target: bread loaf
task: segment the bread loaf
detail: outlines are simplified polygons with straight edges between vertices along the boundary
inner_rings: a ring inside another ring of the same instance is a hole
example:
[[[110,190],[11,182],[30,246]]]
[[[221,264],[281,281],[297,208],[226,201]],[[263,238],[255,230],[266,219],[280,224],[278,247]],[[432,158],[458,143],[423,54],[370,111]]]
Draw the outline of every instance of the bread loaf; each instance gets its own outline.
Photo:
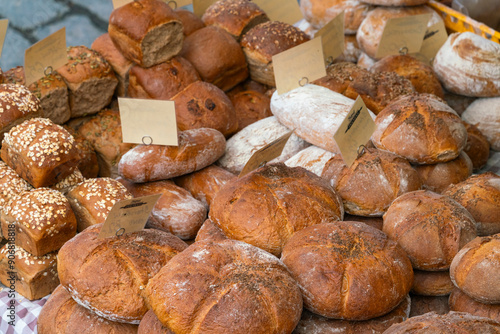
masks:
[[[445,93],[444,98],[445,100],[452,109],[456,111],[458,115],[462,115],[463,113],[469,105],[477,99],[476,97],[471,97],[452,93],[446,90],[444,90]]]
[[[85,180],[84,176],[82,174],[77,167],[74,172],[62,180],[50,187],[52,189],[58,190],[59,191],[65,195],[71,188],[77,185]]]
[[[361,51],[357,42],[356,37],[355,35],[344,35],[344,49],[341,55],[334,59],[334,63],[341,62],[350,62],[356,64],[357,64],[359,58],[361,54]]]
[[[270,107],[270,98],[261,92],[253,90],[245,90],[247,91],[242,91],[233,95],[228,95],[234,107],[238,124],[238,128],[236,132],[240,131],[247,126],[264,118],[272,116],[272,113]]]
[[[22,66],[16,66],[2,73],[3,81],[2,83],[11,84],[23,85],[24,87],[26,84],[25,80],[24,67]]]
[[[202,20],[191,11],[187,9],[181,8],[177,8],[175,11],[182,24],[183,28],[183,32],[184,36],[188,36],[193,33],[193,32],[202,28],[206,26],[205,25]]]
[[[227,239],[227,238],[220,228],[214,223],[209,219],[207,219],[203,224],[198,232],[197,236],[196,237],[195,242],[204,241],[212,241],[216,242],[222,240]]]
[[[80,159],[78,163],[77,168],[85,178],[94,178],[98,176],[99,172],[99,167],[97,155],[90,141],[86,139],[83,135],[67,125],[62,125],[73,137],[75,141],[75,146],[79,153]]]
[[[298,323],[302,310],[302,298],[299,288],[282,262],[274,256],[258,248],[239,241],[228,239],[214,243],[207,241],[197,242],[167,263],[154,278],[149,281],[145,291],[145,297],[148,304],[163,324],[178,334],[221,333],[246,334],[291,333]]]
[[[108,32],[115,46],[126,58],[143,67],[149,67],[164,62],[177,55],[181,50],[184,39],[183,31],[183,27],[180,19],[174,11],[165,3],[159,0],[138,0],[126,4],[113,10],[109,18]]]
[[[425,314],[426,313],[433,312],[439,314],[447,314],[450,310],[448,303],[449,296],[424,296],[411,294],[411,301],[410,318]]]
[[[384,221],[383,230],[391,239],[397,242],[405,250],[415,269],[433,271],[443,271],[449,268],[455,256],[464,245],[476,237],[476,225],[475,221],[468,211],[455,201],[445,196],[437,194],[427,190],[420,190],[401,195],[392,203],[383,217]]]
[[[141,320],[138,329],[137,334],[175,334],[164,326],[158,319],[152,310],[149,310],[144,316]]]
[[[140,145],[135,147],[126,153],[121,159],[118,165],[118,171],[121,176],[130,181],[138,183],[168,179],[190,173],[201,169],[215,162],[224,152],[226,143],[223,135],[218,130],[207,128],[201,128],[183,131],[179,133],[179,146]]]
[[[410,261],[400,246],[388,239],[384,233],[363,223],[342,221],[334,223],[325,223],[307,227],[295,233],[285,245],[281,259],[298,283],[304,298],[304,307],[310,311],[327,318],[350,320],[368,320],[388,313],[405,299],[412,285],[413,275]]]
[[[354,221],[363,223],[380,230],[382,230],[383,224],[383,218],[381,217],[369,217],[363,216],[353,215],[346,213],[344,216],[344,221]]]
[[[486,165],[489,158],[490,152],[490,145],[485,135],[474,125],[470,124],[466,122],[463,122],[465,127],[467,131],[467,143],[465,147],[464,146],[464,151],[471,160],[473,167],[473,171],[477,172],[479,170]]]
[[[4,206],[14,197],[25,191],[28,191],[32,189],[31,185],[26,181],[17,175],[17,173],[10,167],[7,164],[0,160],[0,183],[2,191],[0,191],[0,215]]]
[[[448,296],[453,289],[453,284],[451,280],[449,270],[443,271],[430,271],[414,270],[414,280],[411,292],[416,295],[433,296]]]
[[[315,174],[321,176],[323,170],[326,164],[335,154],[313,145],[300,151],[294,155],[284,162],[286,166],[291,167],[302,167]]]
[[[119,237],[115,236],[101,239],[97,238],[102,225],[95,225],[90,227],[65,244],[58,253],[57,267],[61,283],[67,289],[76,302],[100,316],[112,321],[137,324],[148,310],[141,295],[142,291],[150,279],[173,257],[184,250],[187,246],[182,240],[166,232],[150,229],[125,234]]]
[[[477,301],[470,297],[459,289],[455,287],[449,297],[449,306],[452,311],[465,312],[473,315],[492,319],[500,323],[500,304],[489,304],[481,303]]]
[[[492,150],[500,151],[500,116],[498,112],[500,105],[500,96],[498,97],[477,99],[471,104],[467,108],[461,116],[464,121],[474,125],[478,128],[487,139]]]
[[[43,117],[48,118],[56,124],[62,124],[69,120],[71,116],[71,112],[69,102],[69,97],[68,88],[61,75],[55,71],[52,72],[39,79],[28,86],[28,87],[40,101],[40,104],[43,111]]]

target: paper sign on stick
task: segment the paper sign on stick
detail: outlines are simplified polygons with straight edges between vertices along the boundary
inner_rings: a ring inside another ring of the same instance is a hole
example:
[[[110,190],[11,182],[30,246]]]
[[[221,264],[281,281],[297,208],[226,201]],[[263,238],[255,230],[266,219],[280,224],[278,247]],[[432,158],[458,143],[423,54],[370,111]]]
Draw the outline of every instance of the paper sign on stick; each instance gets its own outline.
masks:
[[[193,11],[196,16],[201,17],[202,17],[208,7],[209,7],[218,0],[193,0]]]
[[[288,140],[294,131],[290,131],[290,132],[282,136],[255,152],[248,161],[240,173],[239,177],[243,176],[252,171],[256,169],[260,166],[280,156]]]
[[[376,54],[376,58],[379,59],[389,55],[396,55],[400,53],[412,53],[419,52],[422,45],[423,40],[431,14],[422,14],[420,15],[415,15],[389,19],[386,23]]]
[[[326,70],[324,64],[324,59],[322,45],[322,38],[318,37],[273,56],[272,59],[277,90],[280,95],[299,87],[307,83],[326,76]]]
[[[278,21],[290,24],[292,25],[299,21],[303,19],[303,15],[299,5],[296,0],[253,0],[267,15],[271,21]]]
[[[0,58],[2,53],[2,52],[5,39],[7,31],[8,25],[8,19],[3,19],[1,20],[0,21]]]
[[[123,234],[142,230],[143,229],[154,206],[162,194],[156,194],[138,198],[130,199],[121,201],[115,204],[110,211],[104,223],[98,236],[98,239],[116,236],[120,236]]]
[[[118,98],[121,122],[123,143],[148,144],[178,146],[177,126],[176,122],[175,105],[173,101],[127,98]]]
[[[425,34],[421,48],[419,53],[425,57],[429,61],[434,58],[437,53],[442,46],[447,40],[448,36],[444,22],[440,20],[440,21],[427,29]]]
[[[366,144],[371,137],[375,129],[375,124],[362,99],[359,95],[353,106],[340,126],[334,135],[334,138],[341,152],[342,158],[347,166],[351,166],[358,156],[358,151],[359,147]]]
[[[344,34],[344,10],[323,27],[315,34],[315,39],[318,35],[322,37],[322,43],[324,56],[326,63],[330,63],[339,56],[341,55],[344,50],[345,45],[344,42],[345,37]]]
[[[25,50],[24,68],[25,76],[25,81],[27,86],[46,75],[47,71],[50,72],[50,69],[55,70],[64,65],[68,62],[66,47],[66,31],[64,27]]]

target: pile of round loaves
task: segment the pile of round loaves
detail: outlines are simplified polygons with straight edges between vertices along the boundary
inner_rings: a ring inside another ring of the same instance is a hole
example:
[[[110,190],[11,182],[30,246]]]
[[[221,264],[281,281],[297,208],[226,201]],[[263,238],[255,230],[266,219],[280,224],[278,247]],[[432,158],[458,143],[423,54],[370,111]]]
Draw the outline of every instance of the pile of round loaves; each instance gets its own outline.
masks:
[[[500,45],[472,33],[452,33],[430,64],[406,54],[374,59],[385,23],[389,18],[431,13],[430,26],[443,19],[422,0],[301,0],[300,5],[306,20],[296,26],[272,20],[254,3],[246,0],[220,0],[211,5],[200,19],[188,10],[172,9],[161,0],[135,0],[115,9],[110,16],[108,32],[95,40],[91,47],[68,47],[68,64],[26,87],[21,66],[0,75],[0,185],[0,222],[5,244],[0,251],[0,282],[10,286],[7,271],[17,272],[16,291],[32,300],[51,294],[40,314],[37,333],[310,333],[500,333],[500,176],[493,173],[472,174],[486,165],[491,149],[500,151]],[[346,49],[327,69],[327,76],[279,96],[275,89],[272,56],[314,38],[314,33],[342,11],[345,15]],[[123,144],[117,97],[175,101],[179,146]],[[377,127],[369,142],[360,149],[356,161],[347,167],[333,136],[359,96],[363,98]],[[161,193],[143,230],[102,239],[97,236],[112,207],[121,200]],[[244,175],[239,176],[252,154],[294,129],[280,157]],[[15,269],[9,260],[15,254]]]

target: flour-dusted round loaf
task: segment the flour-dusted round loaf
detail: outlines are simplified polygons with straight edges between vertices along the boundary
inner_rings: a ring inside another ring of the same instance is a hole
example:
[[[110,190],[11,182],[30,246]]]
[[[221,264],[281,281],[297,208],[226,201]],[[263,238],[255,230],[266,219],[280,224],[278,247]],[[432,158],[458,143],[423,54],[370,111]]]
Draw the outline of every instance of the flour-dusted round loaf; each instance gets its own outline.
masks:
[[[137,334],[138,329],[137,325],[127,324],[108,320],[97,315],[88,309],[81,306],[73,300],[70,294],[64,286],[59,285],[54,291],[43,306],[38,317],[37,324],[37,333],[42,334],[69,334],[73,333],[92,334],[100,333],[117,334]]]
[[[425,313],[434,312],[438,314],[447,314],[450,310],[448,303],[449,295],[443,296],[425,296],[410,294],[411,300],[410,318],[413,317],[425,314]]]
[[[470,212],[477,224],[478,235],[482,236],[500,233],[500,176],[491,172],[482,174],[474,175],[462,182],[449,186],[443,194],[455,200]]]
[[[313,313],[307,310],[303,311],[301,319],[294,331],[293,334],[334,334],[339,333],[348,334],[371,333],[381,333],[393,324],[402,322],[409,317],[411,300],[410,301],[410,296],[406,296],[403,300],[397,307],[387,314],[373,319],[361,321],[355,321],[334,319],[330,319]]]
[[[344,35],[344,50],[341,55],[337,57],[334,61],[334,63],[341,62],[350,62],[356,64],[361,54],[361,51],[357,42],[356,37],[355,35]]]
[[[333,136],[354,104],[354,100],[348,98],[341,94],[334,92],[327,88],[311,84],[309,84],[280,95],[276,92],[272,95],[271,102],[271,111],[280,123],[290,129],[294,129],[297,136],[314,145],[329,151],[336,153],[340,153],[340,151],[333,137]]]
[[[496,334],[500,333],[500,322],[488,318],[475,316],[464,312],[455,312],[453,311],[442,315],[432,312],[411,318],[401,323],[392,325],[384,334],[413,334],[422,333],[429,334],[433,333],[448,334],[462,333],[466,334],[471,333],[487,333]]]
[[[316,146],[312,145],[297,153],[284,162],[288,167],[302,167],[315,174],[321,176],[323,170],[326,164],[331,158],[335,156],[335,153],[330,152]]]
[[[452,311],[465,312],[477,316],[489,318],[500,322],[500,304],[487,304],[479,302],[470,297],[459,289],[455,287],[449,297],[449,306]]]
[[[451,92],[462,95],[476,97],[494,97],[500,95],[500,45],[481,36],[472,32],[464,32],[450,34],[447,40],[439,50],[434,59],[433,64],[433,68],[445,88]]]
[[[223,155],[225,149],[226,143],[225,139],[221,132],[214,129],[205,128],[182,131],[178,135],[179,146],[141,145],[135,147],[123,155],[118,165],[119,174],[127,180],[138,183],[145,182],[163,180],[187,174],[201,169],[213,163]]]
[[[202,241],[195,243],[167,263],[154,278],[150,280],[145,290],[145,298],[148,304],[162,323],[177,334],[221,333],[246,334],[268,334],[291,333],[300,319],[302,308],[302,298],[299,287],[284,265],[279,259],[265,251],[241,241],[227,239],[218,242]]]
[[[363,152],[348,168],[341,155],[336,155],[327,162],[321,175],[325,179],[329,180],[336,191],[341,196],[345,210],[348,214],[363,216],[382,216],[395,199],[405,193],[421,189],[422,183],[419,176],[407,160],[397,155],[372,148],[364,148]]]
[[[360,53],[356,64],[361,67],[368,69],[372,66],[377,62],[377,59],[375,59],[366,54],[360,47]],[[359,44],[358,42],[358,46],[359,48]]]
[[[500,278],[500,234],[496,234],[491,236],[478,237],[467,244],[460,250],[453,260],[450,269],[450,276],[455,286],[474,299],[483,303],[494,304],[500,304],[500,287],[498,283]]]
[[[101,239],[98,238],[102,223],[88,228],[66,243],[59,252],[57,265],[61,284],[67,288],[76,302],[100,316],[112,321],[118,321],[127,323],[138,324],[148,309],[141,295],[148,282],[170,259],[184,250],[187,246],[183,241],[169,233],[154,229],[149,229]]]
[[[453,284],[451,280],[449,270],[443,271],[426,271],[418,270],[414,269],[414,280],[411,292],[416,295],[433,296],[448,296],[453,289]]]
[[[260,120],[247,126],[227,140],[225,154],[216,162],[219,166],[235,174],[239,174],[243,169],[246,164],[255,152],[291,131],[289,128],[281,124],[276,117],[272,116]],[[280,156],[272,160],[272,162],[283,162],[303,149],[310,145],[294,133],[288,140]]]
[[[413,281],[413,272],[410,261],[404,251],[396,242],[392,241],[381,231],[362,223],[341,221],[343,222],[323,223],[305,228],[295,233],[285,245],[281,258],[299,284],[304,298],[304,307],[315,313],[329,318],[351,320],[368,320],[388,313],[406,298]]]
[[[464,121],[474,125],[478,128],[487,139],[490,145],[493,150],[500,151],[500,95],[499,97],[487,98],[481,98],[476,100],[468,106],[461,116]]]
[[[230,238],[247,242],[278,256],[289,238],[297,231],[309,226],[325,222],[334,222],[343,219],[344,210],[340,198],[326,180],[300,167],[288,167],[281,163],[269,164],[226,184],[215,196],[208,217],[223,230],[224,234]]]
[[[477,172],[486,165],[489,158],[490,152],[490,145],[488,139],[484,135],[475,125],[465,122],[463,122],[468,134],[467,143],[464,148],[464,152],[468,155],[471,160],[473,167],[473,171]]]
[[[375,118],[376,128],[371,138],[374,145],[379,149],[389,151],[406,158],[414,164],[435,164],[441,162],[445,162],[456,159],[467,143],[467,132],[459,116],[442,100],[431,94],[412,94],[401,97],[390,104]]]
[[[470,213],[458,203],[450,198],[427,190],[420,190],[401,195],[392,203],[383,217],[384,221],[383,230],[390,238],[398,243],[403,248],[410,258],[415,269],[433,271],[443,271],[449,268],[455,256],[464,245],[476,237],[476,223]]]

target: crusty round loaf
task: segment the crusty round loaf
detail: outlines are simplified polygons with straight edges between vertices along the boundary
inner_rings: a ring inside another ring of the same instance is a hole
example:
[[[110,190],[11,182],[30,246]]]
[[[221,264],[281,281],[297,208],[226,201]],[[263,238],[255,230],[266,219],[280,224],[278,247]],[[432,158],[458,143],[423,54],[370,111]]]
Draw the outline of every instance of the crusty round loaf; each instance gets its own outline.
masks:
[[[141,321],[138,327],[137,334],[175,334],[163,325],[158,319],[152,310],[149,310],[144,316]]]
[[[172,99],[175,103],[176,118],[178,127],[181,131],[200,128],[212,128],[218,130],[226,137],[228,137],[236,132],[238,128],[238,121],[234,107],[227,95],[219,88],[215,85],[207,82],[197,81],[189,84],[173,96]]]
[[[422,165],[415,165],[414,167],[420,178],[423,184],[424,188],[428,189],[437,193],[441,193],[449,186],[463,181],[473,174],[473,165],[471,160],[463,150],[456,159],[446,162],[436,164]]]
[[[443,296],[425,296],[410,294],[411,298],[411,303],[410,318],[425,314],[425,313],[434,312],[438,314],[447,314],[450,310],[448,303],[449,295]]]
[[[433,164],[456,159],[465,146],[467,139],[467,132],[459,116],[443,101],[431,94],[412,94],[401,97],[390,104],[375,118],[376,128],[371,138],[374,145],[379,149],[389,151],[406,158],[411,162],[417,164]]]
[[[193,244],[163,267],[157,275],[149,281],[144,294],[148,304],[162,323],[177,334],[219,333],[248,334],[291,333],[299,321],[302,310],[302,298],[299,287],[282,262],[272,255],[258,248],[240,241],[227,239],[218,242],[202,241]]]
[[[237,132],[261,119],[272,116],[272,113],[270,107],[270,99],[265,93],[253,90],[246,90],[238,93],[232,94],[229,97],[235,109],[237,120],[238,118],[238,127]]]
[[[405,17],[423,14],[431,14],[431,18],[426,26],[429,27],[443,20],[439,14],[430,7],[425,5],[415,6],[383,6],[376,7],[376,8],[369,12],[366,17],[362,22],[358,30],[356,35],[358,43],[362,50],[371,58],[376,58],[376,53],[380,43],[385,26],[388,20],[392,18]],[[421,2],[419,3],[428,2],[426,0],[415,0]],[[391,1],[389,0],[381,0],[384,1]]]
[[[127,180],[138,183],[145,182],[163,180],[187,174],[201,169],[213,163],[223,155],[226,143],[223,135],[219,131],[209,128],[202,128],[189,130],[179,132],[178,146],[140,145],[133,148],[123,155],[118,165],[119,174]]]
[[[176,56],[165,62],[146,68],[136,65],[131,68],[129,74],[129,82],[127,92],[127,96],[133,98],[168,100],[192,83],[201,79],[196,70],[190,62],[180,56]]]
[[[233,181],[228,183],[218,191],[214,199],[208,217],[223,230],[224,234],[230,238],[247,242],[278,256],[289,238],[297,231],[309,226],[325,222],[331,222],[342,220],[344,212],[341,200],[327,181],[300,167],[289,168],[282,163],[269,164]]]
[[[349,214],[363,216],[382,216],[396,198],[405,193],[421,189],[422,183],[417,173],[407,160],[394,154],[371,148],[364,148],[364,153],[360,154],[350,167],[346,165],[341,155],[336,155],[327,162],[321,175],[324,178],[329,180],[336,191],[341,197],[343,202],[345,211]]]
[[[336,154],[313,145],[312,145],[300,151],[285,161],[285,165],[289,167],[301,167],[321,177],[321,175],[326,163]]]
[[[411,292],[416,295],[433,296],[446,296],[450,294],[453,288],[453,284],[451,280],[450,275],[448,270],[444,271],[426,271],[418,270],[414,269],[414,280]]]
[[[249,73],[245,56],[237,41],[224,29],[214,26],[208,26],[195,31],[186,37],[181,54],[185,58],[190,61],[198,72],[202,80],[213,84],[226,92],[247,78]]]
[[[306,310],[303,311],[301,319],[294,331],[293,334],[332,334],[339,333],[348,334],[371,333],[381,333],[393,324],[402,322],[409,317],[411,299],[407,295],[397,307],[387,314],[373,319],[361,321],[356,321],[332,319],[326,318]]]
[[[64,334],[79,333],[88,334],[97,333],[120,334],[136,334],[138,329],[137,325],[127,324],[108,320],[97,315],[88,309],[81,306],[73,300],[70,294],[64,286],[59,285],[54,291],[43,306],[37,320],[37,332],[40,334]]]
[[[207,219],[203,224],[198,233],[196,237],[195,242],[202,241],[208,241],[206,240],[215,241],[222,240],[227,239],[227,238],[220,228],[209,219]]]
[[[500,151],[500,114],[498,111],[500,107],[500,96],[498,97],[477,99],[467,107],[467,108],[462,114],[462,118],[464,121],[474,125],[480,130],[487,139],[492,149],[496,151]]]
[[[478,236],[490,235],[500,233],[500,176],[491,172],[472,176],[462,182],[449,186],[443,194],[455,200],[470,212],[477,224]]]
[[[471,160],[473,167],[473,171],[478,171],[485,166],[489,158],[490,152],[490,145],[488,139],[484,135],[475,125],[465,122],[463,122],[468,134],[466,146],[464,148],[464,152],[468,155]]]
[[[269,21],[269,19],[264,11],[255,3],[244,0],[218,0],[208,7],[202,17],[202,20],[205,25],[213,25],[223,29],[232,35],[238,42],[242,36],[249,30],[258,24]]]
[[[450,310],[454,311],[470,313],[471,314],[477,316],[489,318],[494,320],[500,322],[500,304],[487,304],[479,302],[470,297],[459,289],[455,287],[449,297],[449,302]]]
[[[333,223],[323,223],[305,228],[295,233],[285,245],[281,259],[298,283],[303,295],[305,308],[319,315],[329,318],[351,320],[367,320],[386,314],[395,308],[406,296],[410,290],[413,280],[413,272],[410,261],[401,247],[391,240],[381,231],[362,223],[341,221]]]
[[[453,260],[450,269],[450,276],[455,286],[474,299],[483,303],[494,304],[500,304],[500,285],[498,284],[500,277],[500,234],[496,234],[491,236],[478,237],[467,244],[460,250]]]
[[[301,44],[310,40],[306,34],[297,28],[289,24],[277,21],[269,21],[258,25],[249,30],[241,39],[240,44],[242,48],[249,66],[250,77],[257,82],[274,87],[276,86],[274,75],[274,70],[272,60],[272,56]]]
[[[445,88],[449,91],[461,95],[477,97],[494,97],[500,95],[500,59],[498,55],[500,52],[500,45],[481,36],[472,32],[465,32],[450,34],[447,40],[439,50],[434,59],[433,64],[433,68]]]
[[[369,68],[371,72],[380,72],[385,71],[390,72],[394,72],[410,80],[415,89],[419,93],[426,93],[433,94],[443,99],[444,99],[444,92],[440,82],[432,67],[420,60],[410,55],[392,55],[382,58]]]
[[[383,217],[384,221],[383,230],[391,239],[397,242],[405,250],[412,262],[413,268],[421,270],[436,271],[441,271],[449,268],[454,257],[463,246],[476,237],[476,224],[471,214],[455,201],[446,196],[440,195],[427,190],[421,190],[407,193],[397,198],[391,205]]]
[[[148,229],[108,238],[98,239],[102,223],[88,228],[66,243],[59,251],[57,267],[61,283],[69,291],[76,302],[100,316],[112,321],[118,321],[127,323],[138,324],[148,309],[141,295],[141,291],[145,288],[148,282],[170,259],[184,250],[187,246],[183,241],[169,233],[153,229]]]
[[[205,27],[205,25],[201,19],[195,14],[191,11],[187,9],[181,7],[176,9],[175,12],[182,23],[184,36],[188,36],[195,31]]]
[[[479,317],[463,312],[452,312],[454,311],[441,315],[433,312],[411,318],[401,323],[392,325],[384,334],[427,334],[438,333],[442,334],[469,333],[488,333],[495,334],[500,333],[500,323],[489,318]]]

